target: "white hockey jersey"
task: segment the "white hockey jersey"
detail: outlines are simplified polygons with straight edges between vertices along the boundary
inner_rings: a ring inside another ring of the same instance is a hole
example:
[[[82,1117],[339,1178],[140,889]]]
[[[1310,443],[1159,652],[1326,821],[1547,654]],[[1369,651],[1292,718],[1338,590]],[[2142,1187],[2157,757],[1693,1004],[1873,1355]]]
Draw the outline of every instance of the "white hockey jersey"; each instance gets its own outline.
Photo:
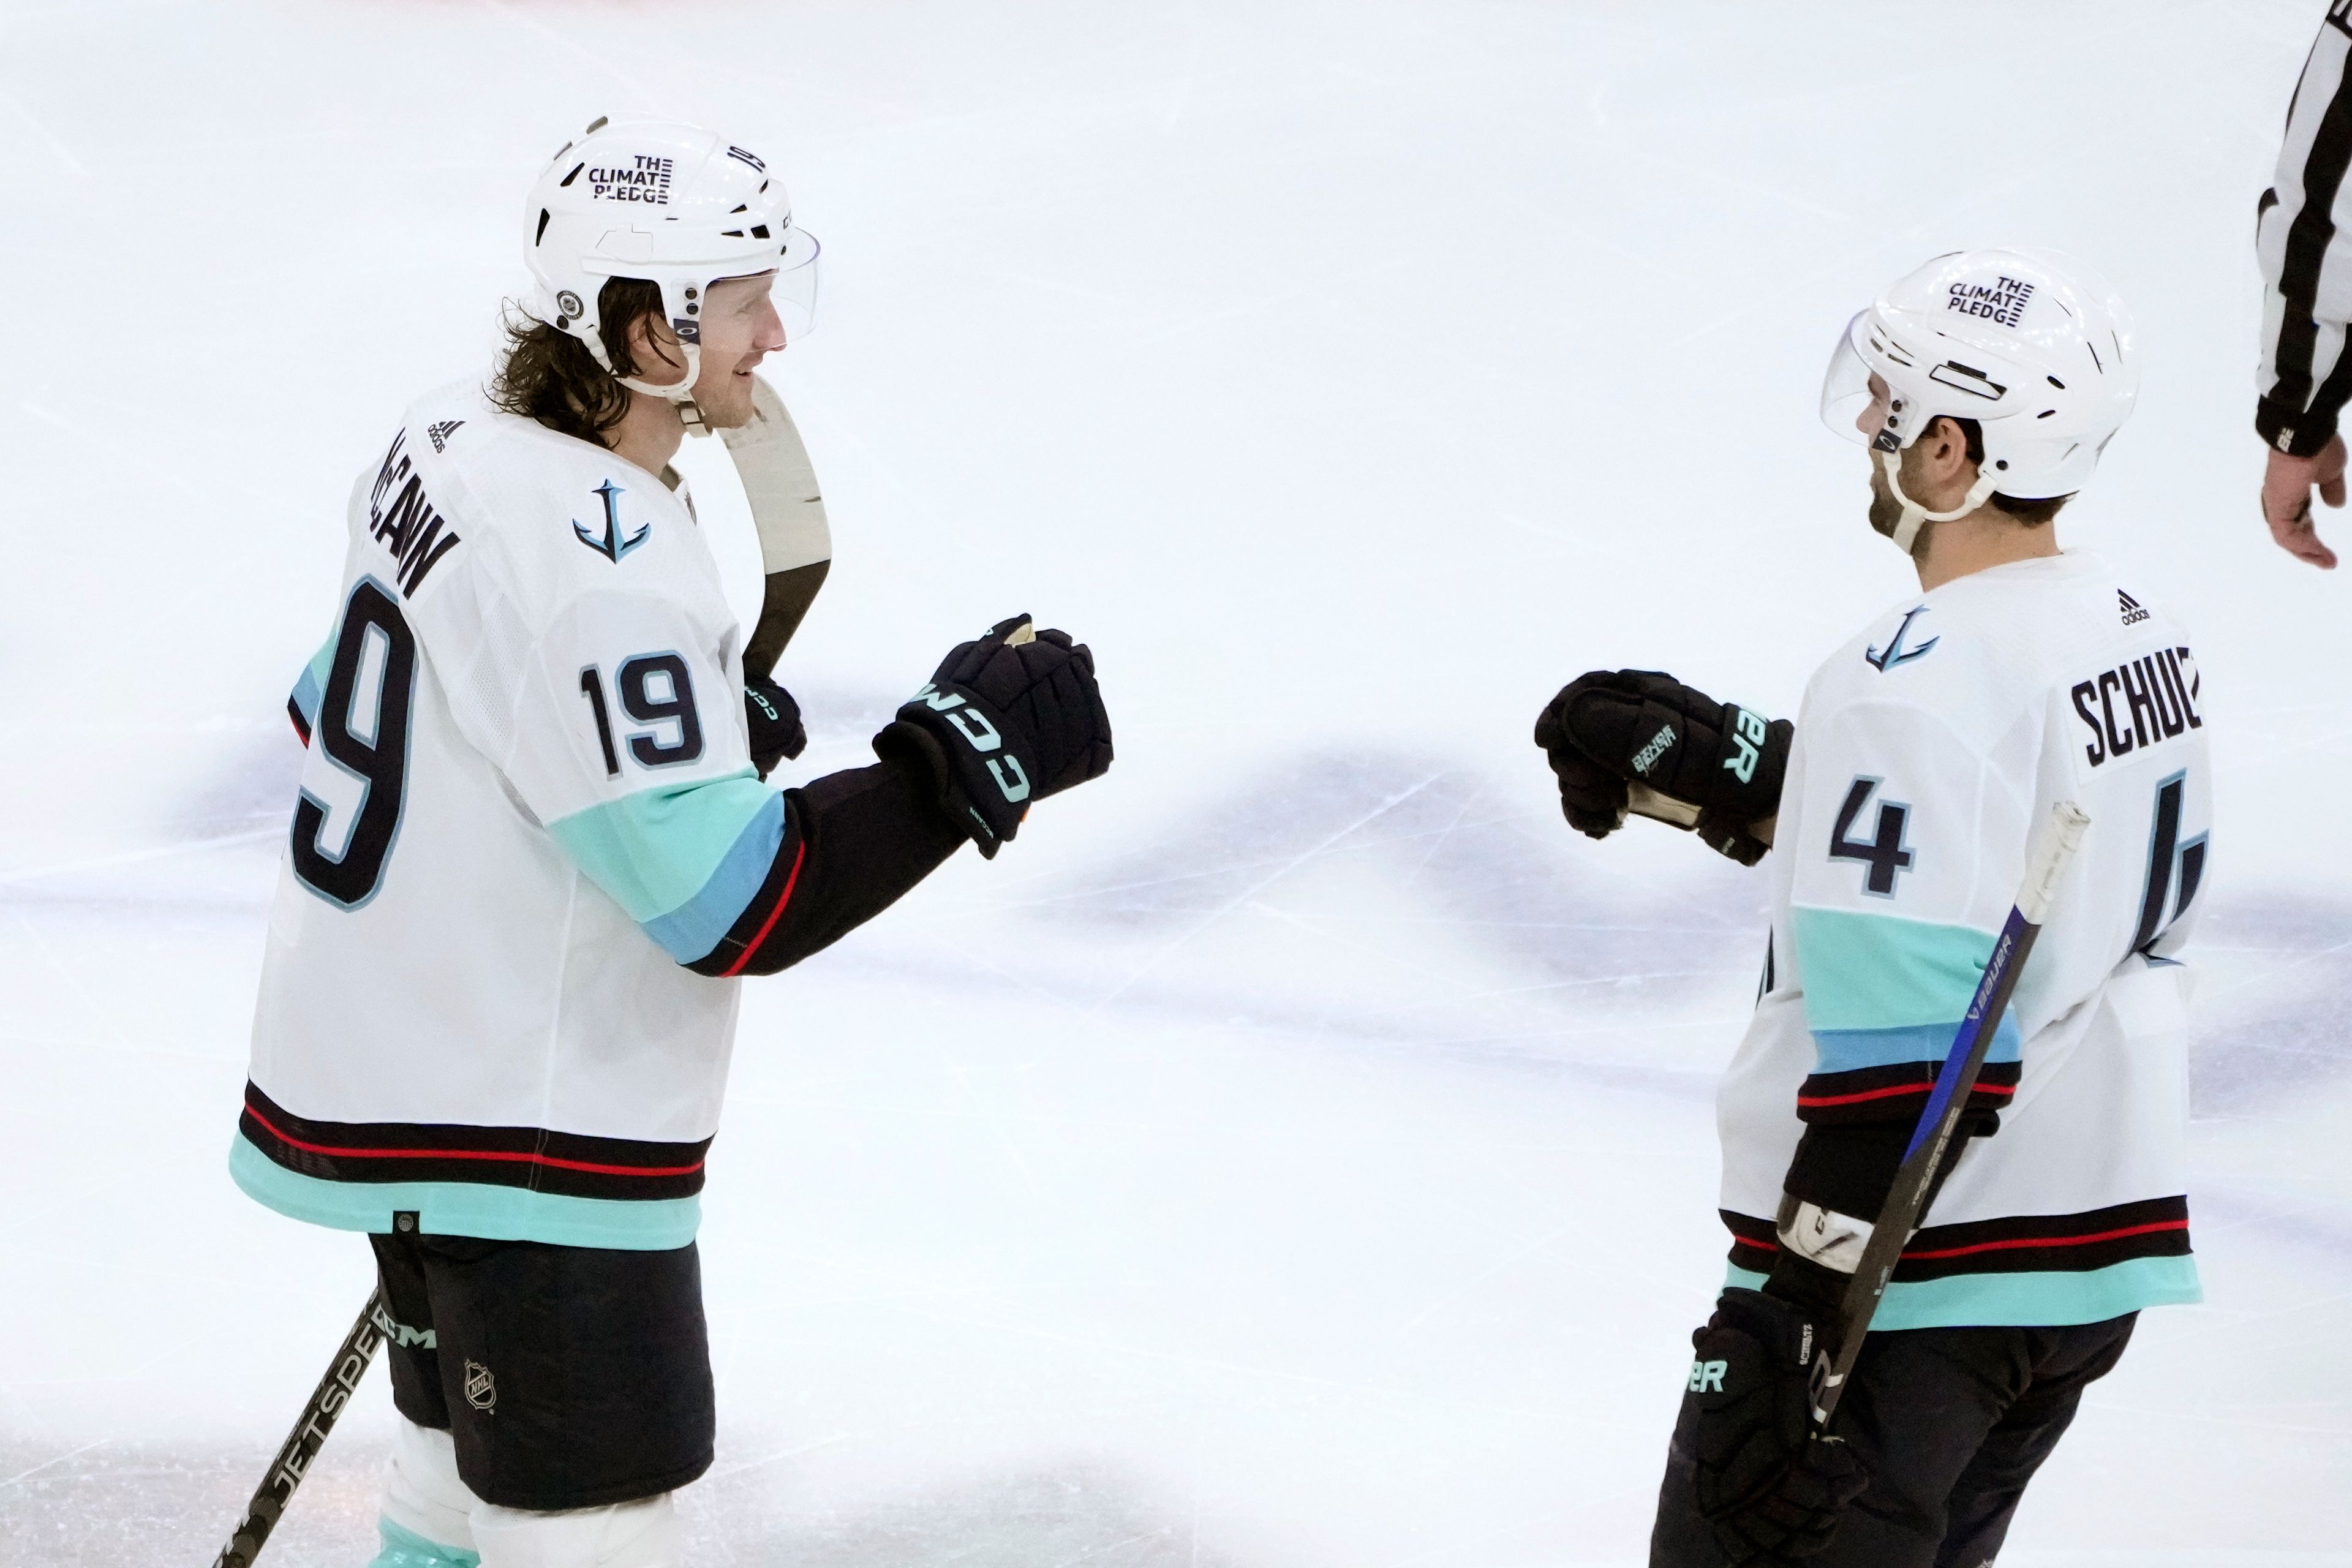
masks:
[[[420,399],[377,470],[362,475],[351,498],[343,605],[335,632],[299,685],[292,707],[309,746],[297,815],[272,912],[233,1174],[244,1190],[282,1213],[339,1227],[385,1232],[407,1210],[430,1232],[612,1247],[677,1247],[695,1235],[704,1154],[717,1126],[735,1025],[738,982],[695,971],[769,880],[786,829],[782,796],[756,778],[747,754],[738,624],[685,499],[615,454],[497,410],[464,384]]]
[[[1757,1286],[1773,1262],[1777,1214],[1806,1127],[1913,1126],[2018,890],[2029,840],[2055,800],[2077,801],[2093,818],[1993,1045],[1974,1105],[2000,1110],[1998,1134],[1971,1140],[1895,1272],[1874,1326],[2053,1325],[2097,1321],[2151,1305],[2199,1300],[2184,1190],[2187,1101],[2185,970],[2174,957],[2192,928],[2209,866],[2210,795],[2202,686],[2187,636],[2094,555],[2074,552],[1981,571],[1904,602],[1833,655],[1810,681],[1798,721],[1776,831],[1769,957],[1759,1005],[1719,1091],[1723,1217],[1733,1234],[1731,1282]]]

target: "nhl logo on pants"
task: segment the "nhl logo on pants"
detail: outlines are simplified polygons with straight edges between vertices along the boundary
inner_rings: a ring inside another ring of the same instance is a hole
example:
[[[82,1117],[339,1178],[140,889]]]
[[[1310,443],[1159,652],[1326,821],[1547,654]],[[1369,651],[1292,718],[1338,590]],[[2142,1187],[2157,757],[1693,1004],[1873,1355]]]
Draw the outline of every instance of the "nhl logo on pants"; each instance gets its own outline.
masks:
[[[486,1413],[494,1412],[497,1400],[497,1392],[490,1370],[469,1358],[465,1363],[464,1394],[473,1407]]]

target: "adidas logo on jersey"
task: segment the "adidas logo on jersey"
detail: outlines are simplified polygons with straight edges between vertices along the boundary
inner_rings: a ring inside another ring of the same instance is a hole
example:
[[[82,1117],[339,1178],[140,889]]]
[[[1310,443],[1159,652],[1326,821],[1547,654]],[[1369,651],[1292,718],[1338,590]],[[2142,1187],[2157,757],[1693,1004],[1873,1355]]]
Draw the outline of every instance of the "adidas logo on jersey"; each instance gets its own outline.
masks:
[[[2149,618],[2151,612],[2143,607],[2128,593],[2118,589],[2118,598],[2122,625],[2127,626],[2137,624]]]
[[[428,427],[427,434],[436,453],[446,452],[448,437],[464,424],[462,420],[452,420],[436,423]]]

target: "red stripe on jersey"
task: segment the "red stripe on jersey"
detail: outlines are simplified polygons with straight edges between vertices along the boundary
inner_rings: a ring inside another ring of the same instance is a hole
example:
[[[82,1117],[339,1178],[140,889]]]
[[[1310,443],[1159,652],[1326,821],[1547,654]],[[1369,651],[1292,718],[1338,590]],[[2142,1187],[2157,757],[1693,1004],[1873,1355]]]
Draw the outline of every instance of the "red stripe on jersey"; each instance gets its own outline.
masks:
[[[295,1139],[276,1126],[248,1103],[245,1111],[275,1137],[291,1147],[316,1153],[355,1159],[431,1159],[525,1163],[580,1172],[620,1176],[670,1177],[692,1175],[703,1170],[702,1160],[682,1167],[639,1167],[575,1161],[532,1152],[447,1150],[370,1149],[325,1145]]]
[[[2170,1231],[2186,1231],[2189,1221],[2180,1218],[2073,1237],[2009,1238],[1928,1251],[1907,1250],[1902,1255],[1906,1260],[1938,1259],[1990,1251],[2084,1246],[2137,1236]]]
[[[1926,1095],[1933,1089],[1932,1082],[1916,1082],[1885,1087],[1839,1096],[1799,1096],[1797,1102],[1801,1108],[1815,1108],[1851,1104],[1911,1094]],[[1973,1090],[1973,1094],[1999,1097],[2010,1096],[2015,1092],[2015,1086],[1989,1084],[1979,1080]]]
[[[739,975],[752,955],[771,933],[792,896],[805,856],[806,840],[803,837],[796,847],[795,858],[776,904],[751,941],[746,944],[732,964],[721,972],[721,978]]]

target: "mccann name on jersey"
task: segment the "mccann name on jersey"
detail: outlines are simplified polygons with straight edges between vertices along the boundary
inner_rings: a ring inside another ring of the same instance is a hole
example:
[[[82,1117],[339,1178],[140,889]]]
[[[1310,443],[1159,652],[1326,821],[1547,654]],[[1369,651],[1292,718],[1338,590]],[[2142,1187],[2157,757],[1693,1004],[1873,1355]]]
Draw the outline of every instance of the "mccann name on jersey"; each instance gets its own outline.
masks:
[[[783,793],[761,782],[748,757],[740,629],[686,496],[612,453],[491,407],[477,389],[460,385],[422,398],[350,498],[342,598],[330,637],[296,683],[289,709],[308,752],[269,928],[233,1174],[251,1194],[282,1212],[328,1226],[384,1232],[404,1212],[425,1232],[610,1247],[676,1248],[694,1237],[705,1153],[716,1131],[734,1031],[738,976],[796,963],[886,907],[963,841],[937,807],[933,784],[887,764],[843,772]]]

